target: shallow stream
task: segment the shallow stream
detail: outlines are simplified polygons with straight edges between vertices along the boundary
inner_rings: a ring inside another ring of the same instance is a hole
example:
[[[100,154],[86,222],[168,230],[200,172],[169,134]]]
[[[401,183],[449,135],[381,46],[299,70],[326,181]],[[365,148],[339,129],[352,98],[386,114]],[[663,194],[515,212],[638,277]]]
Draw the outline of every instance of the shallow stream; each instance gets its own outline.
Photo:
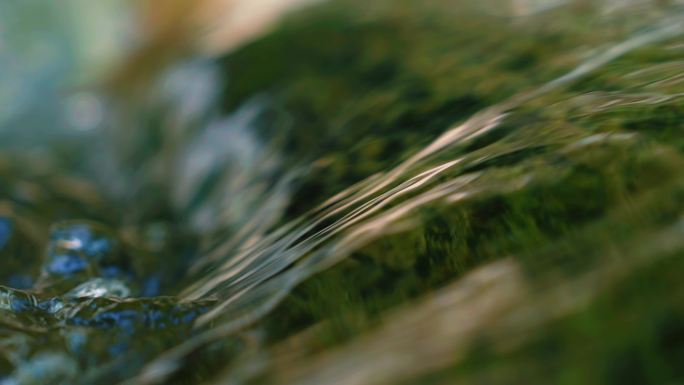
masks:
[[[29,2],[3,6],[0,64],[8,69],[0,85],[0,349],[0,384],[98,384],[293,383],[297,384],[446,383],[678,383],[684,380],[684,154],[684,4],[680,1],[552,1],[340,0],[311,5],[287,15],[264,34],[222,55],[186,50],[152,66],[155,45],[135,56],[110,37],[133,23],[126,7],[78,3],[35,28],[36,12],[50,7]],[[76,22],[69,12],[87,12],[96,22]],[[116,59],[128,64],[121,70],[103,65]],[[110,41],[111,51],[87,51]]]

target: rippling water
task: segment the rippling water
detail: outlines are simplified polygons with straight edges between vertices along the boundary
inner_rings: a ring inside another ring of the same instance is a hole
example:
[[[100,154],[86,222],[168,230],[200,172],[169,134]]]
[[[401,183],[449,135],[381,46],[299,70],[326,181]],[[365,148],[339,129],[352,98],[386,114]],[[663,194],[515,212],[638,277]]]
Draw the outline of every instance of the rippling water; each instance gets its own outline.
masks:
[[[7,141],[0,160],[0,278],[0,384],[93,383],[463,383],[676,383],[682,379],[684,317],[682,291],[682,137],[684,85],[684,4],[677,1],[584,2],[542,1],[451,2],[442,0],[363,3],[355,0],[339,0],[298,11],[267,34],[222,57],[183,57],[149,81],[127,75],[142,86],[131,90],[80,91],[59,110],[54,132],[25,140],[11,128],[24,122],[34,134],[45,131],[46,120],[0,116]]]

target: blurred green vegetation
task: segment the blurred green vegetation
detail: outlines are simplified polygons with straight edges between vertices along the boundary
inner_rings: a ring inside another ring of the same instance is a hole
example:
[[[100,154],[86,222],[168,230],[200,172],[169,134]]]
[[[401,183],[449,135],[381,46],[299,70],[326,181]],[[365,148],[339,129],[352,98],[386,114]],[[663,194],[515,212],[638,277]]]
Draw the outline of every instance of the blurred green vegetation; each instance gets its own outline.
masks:
[[[623,230],[607,217],[629,213],[638,202],[656,200],[655,210],[670,220],[681,213],[681,202],[666,199],[673,189],[669,183],[681,177],[684,110],[681,99],[636,103],[586,113],[580,107],[596,107],[602,100],[583,102],[577,96],[605,93],[605,101],[643,91],[643,84],[627,73],[676,60],[682,52],[657,45],[638,49],[564,89],[532,101],[501,128],[465,148],[463,152],[477,150],[533,125],[539,133],[557,128],[555,143],[498,157],[479,166],[478,170],[510,172],[527,167],[537,171],[543,180],[532,187],[473,200],[454,206],[435,205],[422,208],[416,216],[420,225],[408,232],[384,237],[356,252],[348,260],[304,282],[264,322],[272,344],[311,328],[309,354],[320,353],[379,326],[387,309],[422,297],[484,262],[513,254],[534,280],[560,268],[562,276],[573,276],[596,267],[604,258],[590,249],[624,241],[620,238],[656,224],[641,217],[626,217]],[[303,181],[287,214],[295,217],[346,186],[376,172],[387,170],[430,142],[443,131],[477,111],[565,73],[577,65],[582,46],[604,47],[624,32],[613,25],[597,25],[590,9],[568,7],[523,23],[465,8],[455,11],[446,1],[381,3],[365,11],[363,1],[340,1],[294,16],[268,36],[225,58],[225,66],[232,76],[225,89],[227,110],[267,90],[272,108],[262,135],[279,139],[295,164],[303,159],[318,160]],[[602,295],[590,307],[539,332],[529,346],[503,357],[487,353],[486,344],[461,366],[418,380],[414,383],[450,383],[456,379],[484,378],[485,383],[670,383],[683,377],[676,358],[682,355],[682,318],[676,301],[667,292],[679,292],[680,257],[673,256],[642,271],[637,271]],[[593,135],[606,139],[568,151],[576,139]],[[676,84],[653,90],[656,94],[676,91]],[[619,141],[621,132],[637,135]],[[532,129],[520,135],[536,135]]]

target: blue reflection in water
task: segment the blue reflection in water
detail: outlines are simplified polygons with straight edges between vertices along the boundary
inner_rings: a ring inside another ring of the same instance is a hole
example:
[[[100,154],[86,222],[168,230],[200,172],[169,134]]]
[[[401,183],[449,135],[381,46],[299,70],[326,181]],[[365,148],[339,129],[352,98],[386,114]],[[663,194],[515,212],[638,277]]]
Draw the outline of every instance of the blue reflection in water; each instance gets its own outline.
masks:
[[[68,254],[60,254],[52,256],[45,269],[50,273],[63,276],[69,276],[81,271],[83,271],[87,269],[89,265],[87,261],[86,261],[77,254],[70,253]]]
[[[89,258],[100,259],[114,248],[112,241],[105,236],[97,236],[92,228],[86,224],[73,224],[54,229],[51,235],[52,247],[58,245],[69,250],[82,252]]]
[[[0,251],[7,245],[12,234],[13,226],[11,221],[8,217],[4,217],[0,216]]]
[[[161,276],[157,274],[154,274],[145,279],[141,292],[141,297],[152,297],[156,296],[160,294],[161,284]]]
[[[107,349],[108,353],[112,356],[117,356],[122,354],[128,350],[129,346],[129,344],[125,342],[121,342],[116,344],[112,345]]]
[[[32,287],[34,282],[32,277],[28,275],[20,274],[12,274],[8,279],[8,285],[14,288],[21,289],[28,289]]]
[[[208,310],[206,306],[203,306],[192,309],[182,309],[178,306],[174,306],[169,308],[152,306],[145,304],[141,310],[126,309],[122,310],[112,310],[99,313],[91,317],[75,316],[66,321],[70,324],[78,326],[92,327],[102,329],[118,329],[130,335],[141,329],[164,329],[171,326],[189,325],[200,315]]]

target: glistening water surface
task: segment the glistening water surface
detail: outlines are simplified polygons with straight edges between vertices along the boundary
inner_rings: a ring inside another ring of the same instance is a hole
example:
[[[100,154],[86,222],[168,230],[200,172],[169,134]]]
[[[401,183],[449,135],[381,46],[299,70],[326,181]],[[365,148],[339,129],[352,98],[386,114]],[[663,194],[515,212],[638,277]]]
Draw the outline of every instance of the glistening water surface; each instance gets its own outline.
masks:
[[[134,56],[128,69],[94,90],[26,96],[22,113],[0,114],[3,139],[0,169],[0,384],[123,384],[268,383],[321,384],[553,383],[570,384],[680,383],[684,378],[684,221],[684,179],[684,4],[680,1],[555,1],[337,0],[295,11],[263,36],[220,57],[186,53],[165,66],[154,66]],[[41,73],[62,78],[61,68],[35,65],[13,84]],[[0,52],[0,62],[20,61],[19,54]],[[29,15],[35,4],[16,7]]]

